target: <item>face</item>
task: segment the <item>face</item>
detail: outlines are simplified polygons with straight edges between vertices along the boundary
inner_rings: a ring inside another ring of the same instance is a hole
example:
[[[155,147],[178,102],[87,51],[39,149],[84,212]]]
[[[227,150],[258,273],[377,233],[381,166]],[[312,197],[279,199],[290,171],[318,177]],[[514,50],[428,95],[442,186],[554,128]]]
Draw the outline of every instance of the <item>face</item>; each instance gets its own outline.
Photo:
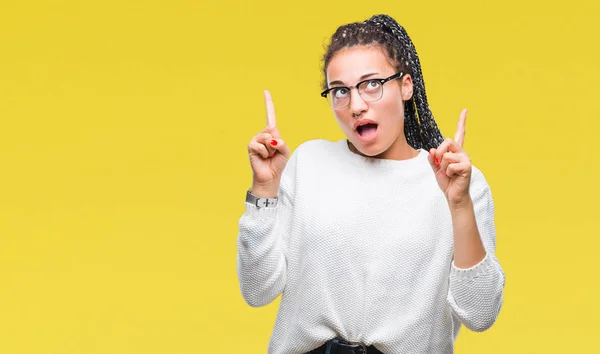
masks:
[[[373,102],[368,101],[368,91],[361,96],[356,89],[339,93],[338,97],[346,95],[350,97],[350,103],[345,108],[333,108],[334,114],[342,130],[352,145],[362,154],[368,156],[385,156],[388,151],[408,146],[404,135],[404,110],[403,101],[412,98],[412,81],[409,75],[405,75],[400,79],[391,80],[382,85],[383,93],[381,99]],[[356,46],[341,50],[334,55],[327,68],[327,82],[329,88],[340,86],[354,86],[361,81],[368,79],[384,79],[396,74],[396,70],[390,63],[383,50],[376,46]]]

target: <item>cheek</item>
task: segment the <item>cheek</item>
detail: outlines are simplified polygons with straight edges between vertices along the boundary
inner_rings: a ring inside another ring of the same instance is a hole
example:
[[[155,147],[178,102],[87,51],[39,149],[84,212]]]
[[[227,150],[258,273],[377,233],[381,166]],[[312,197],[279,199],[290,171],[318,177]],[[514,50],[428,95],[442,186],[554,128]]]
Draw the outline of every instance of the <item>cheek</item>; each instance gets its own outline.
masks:
[[[388,120],[396,122],[403,119],[404,115],[404,107],[402,102],[400,98],[393,98],[382,102],[383,103],[379,108],[387,119]]]
[[[403,116],[404,109],[403,108],[403,104],[401,92],[398,90],[399,91],[392,90],[392,92],[389,92],[389,95],[384,95],[383,100],[384,98],[385,102],[387,108],[389,112],[395,112],[400,114]]]
[[[340,111],[333,111],[335,117],[338,122],[344,128],[346,128],[348,124],[351,119],[351,115],[348,110],[344,110]]]

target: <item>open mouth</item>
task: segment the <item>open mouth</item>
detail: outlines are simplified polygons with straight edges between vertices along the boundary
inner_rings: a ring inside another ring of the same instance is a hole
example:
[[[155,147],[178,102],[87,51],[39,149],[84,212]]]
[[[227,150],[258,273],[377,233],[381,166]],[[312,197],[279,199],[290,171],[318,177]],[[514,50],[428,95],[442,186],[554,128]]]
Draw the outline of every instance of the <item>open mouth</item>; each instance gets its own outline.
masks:
[[[360,137],[366,140],[369,140],[374,137],[377,131],[377,129],[378,125],[373,123],[368,123],[364,125],[362,125],[357,127],[357,132]]]

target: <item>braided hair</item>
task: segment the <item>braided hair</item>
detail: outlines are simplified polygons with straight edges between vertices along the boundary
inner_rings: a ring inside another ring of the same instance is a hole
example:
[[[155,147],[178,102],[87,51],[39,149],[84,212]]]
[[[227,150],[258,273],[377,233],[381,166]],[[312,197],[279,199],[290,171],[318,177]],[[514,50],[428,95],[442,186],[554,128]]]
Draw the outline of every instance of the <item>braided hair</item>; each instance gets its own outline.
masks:
[[[435,121],[427,101],[423,76],[416,49],[404,28],[388,15],[376,15],[363,22],[357,22],[340,26],[332,36],[323,58],[323,66],[324,80],[322,84],[323,89],[327,89],[327,68],[333,56],[342,49],[354,46],[363,46],[378,45],[385,51],[390,62],[397,70],[411,75],[413,82],[413,94],[410,100],[406,101],[404,107],[404,131],[408,144],[416,149],[422,148],[426,150],[438,147],[444,140]]]

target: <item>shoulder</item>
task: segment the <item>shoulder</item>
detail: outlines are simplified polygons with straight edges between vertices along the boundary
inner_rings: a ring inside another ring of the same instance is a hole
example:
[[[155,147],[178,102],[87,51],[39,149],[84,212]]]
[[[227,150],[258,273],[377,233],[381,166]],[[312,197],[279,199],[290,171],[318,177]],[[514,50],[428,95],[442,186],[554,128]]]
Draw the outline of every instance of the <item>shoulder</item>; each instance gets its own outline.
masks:
[[[299,146],[295,148],[291,155],[284,171],[284,183],[292,183],[291,181],[297,178],[299,173],[309,173],[325,163],[327,157],[332,155],[332,152],[339,150],[341,142],[334,142],[323,139],[315,139],[303,142]]]
[[[333,142],[328,140],[322,139],[314,139],[306,141],[301,144],[295,149],[294,154],[303,155],[312,155],[321,154],[325,151],[331,151],[335,149],[339,146],[339,142]]]
[[[493,202],[491,190],[487,180],[483,172],[478,167],[472,166],[471,180],[470,187],[470,193],[472,198],[475,203],[482,203],[489,204],[487,203],[493,204]]]
[[[483,172],[480,169],[473,165],[472,168],[471,178],[471,182],[476,184],[477,185],[487,185],[487,181],[485,176]]]
[[[302,165],[306,164],[313,165],[319,165],[321,162],[328,163],[332,156],[337,156],[341,150],[343,140],[335,142],[323,139],[315,139],[306,141],[301,144],[295,149],[290,158],[290,160],[294,160],[293,163]]]

